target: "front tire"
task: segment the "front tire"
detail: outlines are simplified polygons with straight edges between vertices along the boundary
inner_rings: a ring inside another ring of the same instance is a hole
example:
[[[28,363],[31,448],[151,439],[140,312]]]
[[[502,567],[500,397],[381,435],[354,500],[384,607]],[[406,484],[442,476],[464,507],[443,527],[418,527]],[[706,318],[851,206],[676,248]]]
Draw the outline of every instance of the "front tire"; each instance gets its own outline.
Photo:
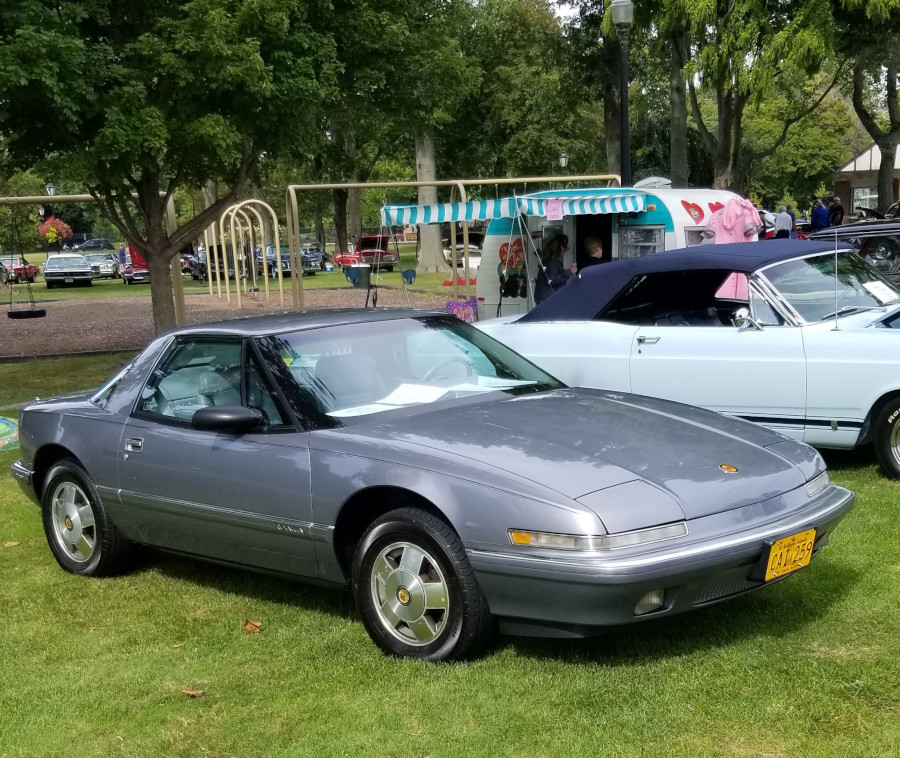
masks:
[[[372,640],[386,653],[400,657],[433,661],[459,660],[476,656],[487,646],[493,636],[494,622],[458,535],[447,523],[430,513],[414,508],[402,508],[388,513],[376,520],[364,534],[356,550],[352,573],[354,598],[363,623]]]
[[[50,549],[60,566],[71,573],[89,576],[108,576],[121,573],[125,566],[128,543],[121,536],[106,511],[87,472],[74,459],[63,459],[53,466],[48,473],[42,497],[42,521]]]

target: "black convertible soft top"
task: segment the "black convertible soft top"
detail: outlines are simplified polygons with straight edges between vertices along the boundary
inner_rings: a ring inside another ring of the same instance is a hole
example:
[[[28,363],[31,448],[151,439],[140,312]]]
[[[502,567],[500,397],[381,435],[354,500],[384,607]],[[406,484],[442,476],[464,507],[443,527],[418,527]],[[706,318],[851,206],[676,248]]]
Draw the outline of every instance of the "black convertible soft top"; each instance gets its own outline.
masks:
[[[582,271],[566,285],[519,319],[520,322],[565,321],[591,320],[603,309],[636,277],[646,274],[685,271],[718,270],[749,274],[772,263],[835,250],[835,241],[817,242],[801,240],[779,239],[753,242],[712,245],[679,249],[591,266]],[[838,250],[854,250],[847,242],[837,242]]]

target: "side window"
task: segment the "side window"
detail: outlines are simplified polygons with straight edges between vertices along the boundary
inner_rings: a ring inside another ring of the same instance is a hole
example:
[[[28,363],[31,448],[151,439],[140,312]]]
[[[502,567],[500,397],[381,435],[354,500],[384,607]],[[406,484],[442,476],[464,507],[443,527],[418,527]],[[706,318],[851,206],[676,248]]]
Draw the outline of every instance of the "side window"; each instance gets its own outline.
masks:
[[[779,326],[784,324],[784,321],[766,300],[755,289],[751,288],[750,293],[750,305],[751,315],[756,322],[765,326]]]
[[[190,421],[196,411],[205,406],[241,404],[241,341],[198,337],[178,340],[174,342],[150,377],[141,394],[138,409],[143,414],[186,421]]]
[[[264,413],[268,424],[274,426],[283,425],[286,417],[282,410],[281,405],[276,395],[271,392],[260,367],[253,355],[249,355],[247,366],[247,403],[248,407],[259,409]]]

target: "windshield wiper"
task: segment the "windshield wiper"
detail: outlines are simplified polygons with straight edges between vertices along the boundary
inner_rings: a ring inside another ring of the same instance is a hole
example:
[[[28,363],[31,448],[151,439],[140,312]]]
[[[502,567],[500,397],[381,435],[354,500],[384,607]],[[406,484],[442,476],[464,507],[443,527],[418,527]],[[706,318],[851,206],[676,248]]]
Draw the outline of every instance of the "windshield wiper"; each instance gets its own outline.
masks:
[[[872,310],[883,309],[883,306],[844,306],[838,310],[830,313],[820,318],[820,321],[825,321],[837,317]]]

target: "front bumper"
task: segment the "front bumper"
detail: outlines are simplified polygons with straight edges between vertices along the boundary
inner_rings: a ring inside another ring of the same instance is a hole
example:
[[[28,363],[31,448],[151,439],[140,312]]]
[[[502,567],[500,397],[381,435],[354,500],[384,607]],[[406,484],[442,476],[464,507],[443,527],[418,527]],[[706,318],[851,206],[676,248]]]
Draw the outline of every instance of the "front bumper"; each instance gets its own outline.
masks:
[[[78,282],[93,281],[94,277],[93,271],[82,271],[78,272],[53,272],[49,274],[44,274],[44,281],[55,284],[70,284]]]
[[[691,610],[776,583],[752,581],[749,576],[772,541],[815,527],[814,555],[827,544],[829,535],[852,506],[855,494],[843,488],[830,485],[821,496],[804,508],[760,526],[707,538],[690,536],[646,546],[642,550],[612,551],[600,557],[533,557],[520,551],[503,553],[469,550],[469,557],[493,614],[501,619],[501,626],[509,633],[543,636],[586,636],[606,627],[632,623]],[[650,591],[664,590],[663,607],[638,617],[634,613],[637,603]]]

